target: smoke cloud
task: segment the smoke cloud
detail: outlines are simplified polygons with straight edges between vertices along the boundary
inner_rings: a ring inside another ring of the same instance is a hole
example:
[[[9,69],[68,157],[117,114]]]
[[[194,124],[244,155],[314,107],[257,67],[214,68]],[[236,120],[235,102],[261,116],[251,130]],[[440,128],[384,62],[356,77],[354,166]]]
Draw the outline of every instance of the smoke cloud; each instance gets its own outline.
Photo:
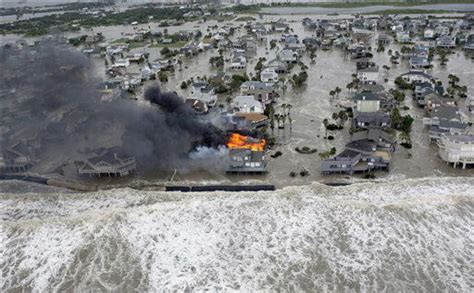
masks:
[[[224,133],[216,127],[204,120],[196,118],[189,106],[177,94],[161,92],[158,86],[149,87],[145,93],[145,101],[136,101],[122,97],[105,99],[99,89],[102,81],[92,59],[69,47],[55,42],[44,42],[38,46],[23,49],[5,48],[0,49],[1,74],[0,93],[2,104],[1,142],[3,149],[21,142],[28,146],[28,152],[33,161],[33,170],[39,172],[52,172],[69,162],[87,158],[93,150],[103,147],[121,146],[126,152],[136,157],[138,172],[144,172],[154,170],[174,170],[187,171],[203,166],[189,157],[190,152],[198,152],[200,146],[216,150],[216,154],[222,153],[216,149],[225,142]],[[212,166],[206,158],[208,163],[205,168]],[[216,156],[216,161],[223,158]]]

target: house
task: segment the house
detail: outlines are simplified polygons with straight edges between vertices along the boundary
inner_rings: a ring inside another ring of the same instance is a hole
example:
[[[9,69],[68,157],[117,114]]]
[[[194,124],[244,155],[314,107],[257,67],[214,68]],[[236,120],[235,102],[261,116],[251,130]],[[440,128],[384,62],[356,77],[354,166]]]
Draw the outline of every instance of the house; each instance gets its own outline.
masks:
[[[106,54],[110,56],[124,53],[128,48],[129,47],[128,44],[118,44],[116,45],[107,46],[106,49]]]
[[[288,66],[286,62],[284,62],[277,58],[270,61],[268,63],[266,67],[269,68],[274,68],[276,73],[283,74],[287,72],[288,70]]]
[[[302,42],[305,46],[309,46],[315,48],[319,47],[321,45],[321,41],[318,39],[312,37],[308,37],[304,39],[303,38]]]
[[[321,170],[324,175],[339,173],[348,174],[369,172],[373,170],[389,170],[391,161],[391,154],[394,150],[394,139],[388,134],[379,129],[370,129],[363,131],[355,132],[351,138],[351,142],[347,144],[344,151],[332,158],[328,159],[322,161]]]
[[[371,67],[375,67],[376,65],[376,63],[368,60],[369,59],[361,59],[356,61],[356,69],[359,70],[365,69]]]
[[[271,24],[271,30],[277,32],[282,32],[286,31],[289,27],[289,25],[282,19],[277,20],[279,21],[273,22]]]
[[[415,69],[420,69],[429,68],[431,65],[429,61],[428,62],[428,57],[424,56],[411,56],[409,60],[409,62],[410,68]]]
[[[371,92],[377,94],[384,92],[385,89],[383,85],[379,84],[361,84],[357,89],[358,93],[367,92]]]
[[[358,141],[367,140],[375,142],[378,148],[384,149],[393,152],[395,151],[396,139],[390,134],[382,129],[378,128],[371,128],[369,129],[361,130],[354,132],[351,136],[351,141]]]
[[[355,103],[356,108],[355,106],[357,112],[376,112],[380,110],[380,100],[375,93],[369,92],[363,92],[353,96],[353,100]]]
[[[450,31],[449,27],[448,27],[444,25],[439,25],[435,27],[434,31],[434,35],[437,36],[442,36],[447,35],[451,32]]]
[[[202,101],[195,98],[187,98],[185,101],[185,103],[191,107],[197,114],[204,114],[208,113],[209,109],[206,103]]]
[[[432,78],[431,76],[427,74],[422,71],[416,70],[411,70],[407,73],[405,73],[401,75],[402,79],[407,83],[411,84],[416,83],[431,82]]]
[[[265,108],[263,104],[261,102],[257,101],[253,95],[247,95],[245,96],[239,96],[235,97],[231,105],[234,111],[234,112],[255,113],[263,113]]]
[[[445,105],[441,105],[435,107],[428,113],[429,117],[423,119],[423,123],[425,126],[429,126],[429,136],[431,141],[438,141],[443,134],[455,131],[462,131],[466,129],[468,125],[464,123],[460,114],[458,107],[454,106]]]
[[[436,41],[436,47],[447,48],[455,48],[456,46],[455,38],[454,38],[449,35],[443,35],[439,37],[438,37]]]
[[[424,31],[423,35],[424,39],[431,40],[429,39],[434,39],[434,30],[430,28],[426,28]]]
[[[265,104],[272,103],[277,96],[273,85],[262,82],[256,81],[247,81],[243,83],[240,88],[241,95],[251,95],[255,97],[259,101]]]
[[[142,62],[147,58],[147,54],[143,53],[130,53],[126,55],[126,59],[128,59],[130,63],[131,62],[141,63]]]
[[[232,119],[235,126],[234,130],[243,129],[250,130],[262,127],[268,125],[269,120],[267,116],[259,113],[246,113],[238,112],[234,114],[233,119]]]
[[[280,42],[282,42],[288,45],[289,44],[298,44],[300,43],[298,39],[298,35],[286,34],[282,34],[281,39],[280,37]]]
[[[279,76],[275,68],[271,67],[270,68],[266,67],[268,68],[263,69],[260,74],[260,79],[262,82],[269,83],[274,83],[278,82],[279,78]]]
[[[466,102],[466,105],[468,109],[469,114],[474,117],[474,96],[472,96],[468,98]]]
[[[379,78],[379,68],[380,67],[377,66],[373,67],[369,67],[362,69],[358,70],[357,75],[358,78],[362,84],[375,84],[378,82]]]
[[[474,34],[472,34],[468,36],[465,44],[463,48],[463,49],[467,51],[472,51],[470,52],[474,51]]]
[[[442,134],[440,140],[438,141],[439,153],[440,158],[444,161],[448,163],[452,163],[455,169],[458,164],[460,164],[464,170],[468,164],[470,165],[474,164],[474,133],[460,132],[451,132],[449,133]]]
[[[0,154],[0,174],[9,173],[26,172],[31,166],[29,158],[27,154],[27,150],[25,144],[20,143],[15,146],[11,148],[3,148]]]
[[[129,59],[125,58],[123,59],[117,59],[113,65],[112,64],[112,68],[116,68],[121,67],[126,68],[130,66],[130,62]]]
[[[233,70],[242,70],[246,68],[247,60],[245,56],[241,55],[240,55],[233,58],[232,59],[229,68]]]
[[[229,149],[229,155],[230,163],[226,173],[231,174],[263,174],[267,173],[266,165],[265,156],[263,151],[255,151],[248,149]]]
[[[77,170],[79,175],[85,175],[102,177],[103,176],[113,177],[118,176],[126,176],[136,172],[136,164],[135,157],[125,153],[118,147],[106,149],[102,148],[96,151],[93,156],[85,160],[76,162]]]
[[[437,94],[434,89],[433,84],[430,82],[422,82],[420,83],[415,83],[414,97],[419,107],[420,106],[425,106],[426,104],[426,97],[430,94]]]
[[[380,33],[377,39],[377,43],[378,45],[382,45],[384,46],[389,44],[390,42],[390,37],[386,34],[381,33],[381,35]]]
[[[214,87],[213,87],[208,84],[204,82],[197,82],[192,85],[191,92],[192,98],[203,102],[209,107],[214,107],[217,101],[217,94],[216,96],[215,91]]]
[[[365,46],[364,46],[360,44],[357,44],[349,48],[349,51],[351,55],[351,59],[361,59],[372,58],[373,56],[373,54],[369,52],[368,51]]]
[[[285,49],[290,50],[298,54],[298,56],[301,56],[305,51],[306,50],[304,45],[299,43],[290,43],[285,46]]]
[[[277,56],[280,61],[287,63],[296,63],[298,59],[298,55],[297,53],[292,51],[293,50],[286,49],[284,49],[280,51]]]
[[[382,128],[389,127],[391,122],[390,117],[388,114],[382,111],[375,112],[355,112],[352,120],[353,128]]]
[[[396,37],[397,41],[400,43],[410,43],[412,40],[410,36],[410,33],[406,31],[400,31],[402,32],[397,32]]]

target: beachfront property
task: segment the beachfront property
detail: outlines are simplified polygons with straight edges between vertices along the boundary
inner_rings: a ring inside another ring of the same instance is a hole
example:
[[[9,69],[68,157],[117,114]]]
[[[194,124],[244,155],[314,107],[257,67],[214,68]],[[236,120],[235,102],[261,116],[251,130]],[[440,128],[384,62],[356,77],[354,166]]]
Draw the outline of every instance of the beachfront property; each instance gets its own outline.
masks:
[[[471,165],[474,164],[474,133],[452,132],[443,134],[438,142],[439,151],[439,155],[442,160],[449,164],[453,164],[454,169],[460,164],[464,170],[467,165]]]
[[[255,151],[248,149],[229,149],[229,158],[230,162],[228,167],[226,171],[228,175],[229,174],[237,174],[235,175],[244,174],[263,174],[267,173],[265,157],[265,153],[262,151]]]
[[[93,154],[90,158],[76,162],[77,170],[78,174],[96,177],[121,177],[130,175],[136,171],[136,161],[134,156],[131,156],[122,151],[120,147],[106,149],[102,148],[93,153]]]
[[[462,131],[466,129],[468,125],[463,120],[458,107],[454,105],[442,103],[442,98],[438,97],[432,101],[428,101],[427,105],[427,109],[428,117],[423,118],[423,124],[429,128],[429,136],[431,141],[439,141],[443,134],[454,132]]]
[[[26,147],[21,142],[15,146],[10,148],[4,148],[0,154],[0,174],[9,173],[13,173],[24,172],[28,170],[31,166],[29,158],[26,151]]]
[[[351,142],[347,144],[344,151],[332,158],[328,159],[322,161],[321,170],[322,174],[326,175],[333,174],[344,174],[365,173],[376,170],[382,170],[389,171],[391,160],[391,154],[394,150],[395,141],[392,136],[380,129],[369,129],[367,130],[359,131],[354,133],[351,138]]]

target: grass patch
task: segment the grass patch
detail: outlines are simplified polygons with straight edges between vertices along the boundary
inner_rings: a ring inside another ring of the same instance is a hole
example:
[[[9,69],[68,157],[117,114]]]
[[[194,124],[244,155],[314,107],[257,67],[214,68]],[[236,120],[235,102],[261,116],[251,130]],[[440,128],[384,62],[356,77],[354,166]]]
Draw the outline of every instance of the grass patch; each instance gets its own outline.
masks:
[[[162,48],[166,47],[171,48],[180,48],[187,44],[187,41],[177,41],[179,42],[169,43],[171,44],[156,43],[150,46],[150,47],[155,48]]]
[[[237,21],[241,21],[245,22],[250,21],[254,21],[255,19],[255,18],[250,16],[246,16],[244,17],[240,17],[234,20]]]
[[[458,11],[438,10],[433,10],[413,9],[386,9],[388,10],[383,10],[367,13],[362,13],[367,15],[392,14],[432,14],[451,13],[455,13]]]
[[[412,7],[421,5],[440,4],[471,4],[474,2],[471,0],[434,0],[416,1],[408,0],[404,2],[388,2],[385,0],[372,0],[362,1],[364,0],[357,2],[347,2],[343,3],[339,2],[329,3],[280,3],[282,4],[276,3],[265,7],[308,7],[335,8],[353,8],[373,6],[375,5],[403,7]]]
[[[120,44],[127,43],[127,40],[123,38],[119,39],[117,39],[111,42],[111,44]]]
[[[128,43],[129,45],[129,49],[133,49],[143,47],[147,44],[144,42],[130,42]]]

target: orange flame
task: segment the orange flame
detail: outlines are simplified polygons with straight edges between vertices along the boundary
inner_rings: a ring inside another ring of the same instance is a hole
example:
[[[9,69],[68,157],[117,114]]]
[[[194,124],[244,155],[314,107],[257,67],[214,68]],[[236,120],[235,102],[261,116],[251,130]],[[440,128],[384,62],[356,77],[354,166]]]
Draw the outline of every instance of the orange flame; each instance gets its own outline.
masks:
[[[232,133],[231,137],[227,143],[227,147],[230,149],[249,149],[253,151],[264,151],[264,150],[266,143],[265,139],[258,140],[248,136],[241,135],[237,133]]]

